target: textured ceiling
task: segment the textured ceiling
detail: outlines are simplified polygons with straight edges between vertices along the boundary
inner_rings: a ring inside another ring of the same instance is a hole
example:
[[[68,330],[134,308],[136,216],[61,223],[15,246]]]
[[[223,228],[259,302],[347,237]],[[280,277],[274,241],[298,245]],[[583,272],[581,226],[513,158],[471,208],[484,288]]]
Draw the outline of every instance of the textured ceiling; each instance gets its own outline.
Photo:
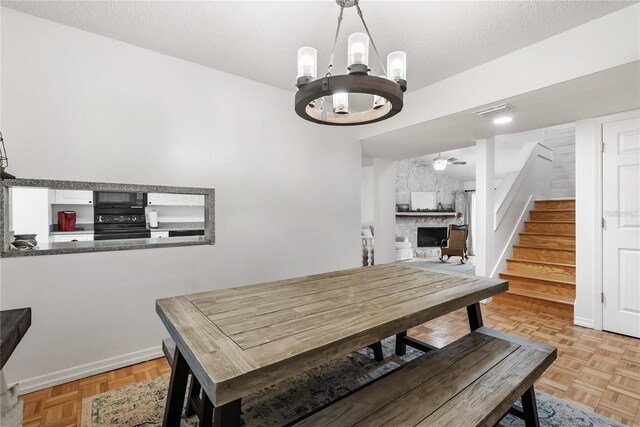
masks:
[[[289,90],[294,90],[297,48],[308,45],[318,48],[319,74],[323,74],[329,58],[339,9],[332,0],[322,1],[268,1],[260,2],[238,1],[146,1],[1,1],[4,6],[50,20]],[[374,39],[383,57],[394,49],[407,51],[409,90],[414,90],[587,22],[631,4],[627,2],[603,1],[480,1],[476,2],[438,1],[361,1],[361,6]],[[340,73],[344,72],[347,35],[362,29],[354,8],[346,10],[337,52],[335,70]],[[381,74],[379,66],[370,60],[374,74]]]

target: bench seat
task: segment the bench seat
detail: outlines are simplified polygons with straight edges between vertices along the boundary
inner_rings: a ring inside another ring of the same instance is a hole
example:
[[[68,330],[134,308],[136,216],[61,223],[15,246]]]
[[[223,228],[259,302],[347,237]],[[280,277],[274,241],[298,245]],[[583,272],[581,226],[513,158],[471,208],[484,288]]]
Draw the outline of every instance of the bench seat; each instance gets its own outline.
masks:
[[[297,426],[413,426],[444,426],[448,427],[493,426],[510,411],[513,404],[522,396],[524,406],[535,407],[533,384],[557,357],[555,348],[487,328],[482,327],[440,350],[429,352],[339,400],[296,422]]]

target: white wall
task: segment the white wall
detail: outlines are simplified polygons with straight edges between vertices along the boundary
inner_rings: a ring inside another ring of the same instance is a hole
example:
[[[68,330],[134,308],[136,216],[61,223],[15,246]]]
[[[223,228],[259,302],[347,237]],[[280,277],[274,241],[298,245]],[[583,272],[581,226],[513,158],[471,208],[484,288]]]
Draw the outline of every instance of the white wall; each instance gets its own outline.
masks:
[[[397,170],[395,161],[384,159],[373,159],[374,196],[374,260],[375,264],[381,264],[395,262],[395,214],[396,184]]]
[[[374,226],[374,211],[373,166],[363,166],[362,169],[361,194],[361,222],[362,226]]]
[[[216,187],[216,245],[3,259],[1,263],[1,309],[29,306],[33,309],[33,325],[5,368],[8,381],[25,380],[22,387],[42,386],[159,354],[160,339],[167,335],[154,310],[156,298],[360,266],[360,146],[352,129],[324,127],[305,122],[295,115],[291,93],[157,53],[2,8],[2,61],[1,126],[11,161],[11,173],[20,177],[206,187]]]

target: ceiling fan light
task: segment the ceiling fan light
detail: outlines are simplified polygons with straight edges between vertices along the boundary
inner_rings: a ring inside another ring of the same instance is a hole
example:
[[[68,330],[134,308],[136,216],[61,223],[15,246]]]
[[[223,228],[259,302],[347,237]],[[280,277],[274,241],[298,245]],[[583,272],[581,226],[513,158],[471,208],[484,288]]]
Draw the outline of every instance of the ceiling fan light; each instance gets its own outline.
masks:
[[[436,158],[433,163],[433,166],[436,171],[441,171],[446,169],[447,165],[447,159],[443,158]]]

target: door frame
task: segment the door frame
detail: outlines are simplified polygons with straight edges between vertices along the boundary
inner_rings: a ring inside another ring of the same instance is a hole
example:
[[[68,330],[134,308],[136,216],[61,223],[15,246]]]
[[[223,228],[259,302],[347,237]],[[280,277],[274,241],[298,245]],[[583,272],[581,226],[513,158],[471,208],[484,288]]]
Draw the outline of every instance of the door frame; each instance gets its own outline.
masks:
[[[576,191],[576,223],[577,243],[580,228],[589,229],[592,239],[588,245],[576,246],[576,257],[577,279],[586,279],[580,273],[588,273],[593,279],[576,281],[576,305],[574,309],[574,324],[598,330],[603,330],[603,323],[604,305],[602,301],[603,287],[603,226],[602,222],[603,214],[603,125],[609,123],[640,117],[640,109],[623,112],[576,122],[576,173],[578,169],[578,162],[588,162],[593,159],[589,170],[592,174],[595,187],[591,200],[581,200],[580,193]],[[583,220],[577,209],[595,209],[595,215],[593,219]],[[580,147],[585,147],[589,152],[585,151],[589,158],[578,158],[578,150],[579,144],[587,144]],[[576,190],[581,182],[576,175]]]

